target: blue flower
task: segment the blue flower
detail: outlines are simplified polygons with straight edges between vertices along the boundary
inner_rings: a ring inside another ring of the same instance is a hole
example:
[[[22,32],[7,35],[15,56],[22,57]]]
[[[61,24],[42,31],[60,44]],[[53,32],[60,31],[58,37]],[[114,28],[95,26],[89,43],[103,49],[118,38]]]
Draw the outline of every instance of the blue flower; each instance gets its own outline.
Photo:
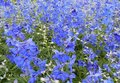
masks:
[[[112,51],[113,55],[112,58],[119,58],[119,52],[118,52],[120,47],[119,43],[120,39],[120,35],[117,33],[115,33],[119,27],[119,14],[120,5],[119,0],[104,1],[93,0],[95,1],[89,0],[82,1],[78,0],[38,0],[34,3],[30,0],[17,0],[15,5],[11,0],[3,1],[5,0],[0,0],[0,7],[3,14],[0,16],[0,20],[1,18],[6,21],[5,22],[4,27],[5,35],[10,38],[7,38],[6,42],[9,47],[9,52],[11,53],[7,56],[9,60],[17,65],[26,75],[30,76],[29,83],[34,83],[36,80],[38,75],[41,75],[44,70],[45,72],[46,66],[46,60],[41,60],[41,59],[37,57],[39,50],[35,43],[30,39],[26,39],[23,30],[29,34],[33,32],[36,25],[37,27],[42,21],[46,26],[46,24],[50,25],[50,27],[53,32],[53,36],[52,40],[56,45],[60,47],[63,51],[55,51],[55,53],[52,58],[55,60],[55,66],[50,76],[54,79],[61,80],[64,82],[67,82],[72,83],[72,79],[76,77],[74,73],[73,74],[74,68],[74,66],[76,59],[79,56],[74,55],[75,51],[75,46],[76,40],[79,40],[85,47],[83,51],[84,54],[89,55],[87,58],[88,63],[81,60],[78,61],[78,65],[81,66],[85,67],[88,71],[88,76],[81,82],[86,83],[92,82],[97,83],[101,81],[102,77],[102,73],[101,69],[98,64],[98,61],[95,61],[96,56],[97,58],[97,53],[92,50],[93,49],[85,46],[89,44],[95,46],[98,42],[97,38],[99,35],[103,37],[103,41],[99,41],[105,43],[104,49],[109,55]],[[116,70],[114,77],[115,76],[120,76],[116,73],[120,68],[119,61],[116,60],[116,62],[109,65]],[[103,67],[109,72],[111,71],[108,65],[104,63]],[[38,66],[38,70],[34,70],[33,66],[31,64],[33,62],[34,66]],[[64,67],[68,67],[68,71],[63,71]],[[111,83],[110,79],[103,81],[106,82]],[[79,35],[83,35],[83,37],[79,39]],[[18,22],[17,22],[19,19],[19,17],[23,19]],[[101,32],[104,34],[98,33],[98,36],[96,32]],[[69,54],[74,54],[70,58]],[[106,28],[101,26],[105,24]],[[111,57],[108,57],[109,60],[111,60]],[[10,18],[10,23],[8,22],[9,20]],[[104,32],[103,28],[105,28]],[[20,39],[21,41],[18,40]]]
[[[88,71],[91,71],[95,73],[97,72],[99,68],[98,61],[94,61],[92,64],[92,62],[88,62],[86,67]]]
[[[84,61],[80,60],[78,60],[78,65],[83,67],[87,65],[86,64]]]
[[[84,41],[93,45],[96,45],[97,41],[97,34],[86,34],[83,38]]]
[[[82,83],[87,83],[91,82],[96,83],[100,83],[100,82],[102,78],[102,73],[101,68],[98,68],[97,72],[95,73],[94,73],[91,71],[89,71],[90,73],[86,78],[82,80]]]
[[[76,55],[72,55],[72,57],[70,59],[69,65],[73,65],[74,64],[76,59]]]
[[[120,68],[120,62],[116,62],[118,63],[113,63],[112,62],[111,67],[117,70],[119,70]]]
[[[54,56],[53,54],[53,59],[58,60],[58,61],[63,63],[69,61],[70,57],[67,55],[61,52],[57,51],[56,50]]]
[[[90,48],[86,47],[85,46],[83,50],[84,54],[85,54],[89,55],[89,59],[92,60],[96,57],[98,56],[93,52],[94,51]]]
[[[77,13],[76,9],[73,8],[71,12],[74,17],[75,15],[76,17]]]
[[[28,82],[29,83],[35,83],[36,81],[36,77],[31,77]]]
[[[107,72],[111,72],[111,70],[109,66],[107,65],[109,64],[104,64],[103,66]]]
[[[65,47],[66,52],[74,52],[75,47],[75,43],[73,42],[71,42],[67,44],[66,49]]]
[[[54,70],[51,75],[52,78],[56,80],[62,80],[63,82],[69,78],[69,74],[65,72],[58,70]]]
[[[119,36],[116,32],[114,35],[116,41],[119,42],[120,42],[120,34]]]
[[[4,12],[4,17],[6,18],[10,18],[11,16],[9,11],[5,11],[7,12]]]
[[[111,78],[107,78],[109,79],[104,80],[104,83],[114,83],[113,79]]]
[[[33,61],[34,64],[38,67],[39,67],[39,71],[38,69],[40,75],[44,70],[45,72],[46,66],[46,60],[43,60],[42,62],[42,60],[38,58],[34,58]]]

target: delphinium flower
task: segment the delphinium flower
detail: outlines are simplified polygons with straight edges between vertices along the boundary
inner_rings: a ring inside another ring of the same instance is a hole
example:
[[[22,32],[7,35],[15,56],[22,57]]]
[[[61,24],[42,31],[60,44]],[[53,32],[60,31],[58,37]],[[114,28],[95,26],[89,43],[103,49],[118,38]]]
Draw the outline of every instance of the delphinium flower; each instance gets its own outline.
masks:
[[[9,25],[8,26],[6,29],[8,33],[12,31],[18,35],[21,33],[22,34],[23,34],[22,31],[24,30],[29,33],[33,32],[33,27],[34,29],[37,25],[38,27],[38,21],[36,21],[38,16],[40,16],[36,13],[33,13],[37,10],[37,6],[33,1],[29,0],[25,1],[26,0],[22,1],[17,0],[14,4],[12,1],[8,0],[9,5],[4,7],[2,10],[4,11],[4,17],[5,19],[3,20],[6,20],[5,25]],[[19,33],[17,32],[18,30],[16,29],[19,29]],[[9,22],[7,21],[10,20]]]
[[[107,72],[111,72],[111,70],[108,64],[104,64],[103,67]]]
[[[114,8],[115,6],[114,6],[115,4],[113,4],[114,2],[110,2],[108,1],[108,2],[105,2],[105,4],[109,6],[109,5],[112,5],[113,6],[113,9],[111,8],[111,10],[109,12],[106,12],[107,10],[105,10],[106,13],[109,13],[109,15],[106,16],[111,16],[109,18],[105,16],[106,14],[104,14],[104,15],[106,19],[104,19],[105,21],[104,21],[105,26],[107,26],[107,28],[106,28],[106,33],[105,33],[106,35],[105,35],[106,37],[103,38],[106,40],[104,42],[107,43],[105,44],[105,51],[107,51],[108,52],[108,54],[109,55],[107,59],[112,60],[112,62],[116,60],[114,60],[115,58],[114,58],[114,54],[109,54],[109,52],[114,52],[119,49],[119,45],[115,42],[115,40],[114,40],[114,35],[112,34],[113,32],[112,32],[114,29],[113,29],[114,26],[113,26],[113,21],[112,21],[113,20],[113,17],[112,16],[113,16],[113,11],[114,11]],[[116,38],[118,37],[118,40],[119,40],[119,36],[115,34]],[[107,21],[107,19],[112,19]],[[108,8],[105,6],[105,9]],[[110,72],[110,69],[109,69],[109,72]],[[101,15],[103,15],[102,13]],[[110,21],[108,22],[108,21]],[[108,4],[109,3],[109,4]],[[112,3],[112,4],[111,3]],[[104,12],[104,11],[103,12]],[[112,15],[111,14],[112,14]],[[110,23],[109,23],[110,22]],[[111,22],[112,22],[112,23]],[[111,33],[110,33],[111,32]],[[108,35],[109,34],[109,35]],[[111,58],[110,57],[111,57]]]
[[[12,46],[15,46],[12,48],[10,48],[10,52],[11,54],[7,56],[11,61],[12,62],[16,64],[22,71],[23,72],[27,75],[31,77],[30,78],[29,83],[34,83],[36,80],[37,76],[42,74],[46,67],[45,64],[46,66],[46,61],[42,61],[41,59],[37,58],[37,53],[38,55],[39,51],[37,47],[33,41],[31,40],[33,39],[29,39],[23,42],[20,42],[16,40],[14,40],[10,42],[11,41],[7,41],[8,46],[10,44],[11,44],[10,47]],[[34,67],[35,66],[38,67],[38,70],[34,70]],[[34,65],[34,66],[32,64],[31,63],[35,64]],[[12,43],[13,41],[15,42],[13,43]]]
[[[45,8],[43,10],[47,11],[45,12],[43,12],[42,20],[43,19],[49,20],[46,22],[49,22],[50,20],[51,25],[50,25],[52,28],[54,32],[53,41],[54,42],[58,45],[61,46],[63,46],[62,42],[64,42],[64,39],[67,39],[69,31],[72,32],[73,32],[72,29],[72,28],[79,27],[80,23],[79,21],[79,24],[77,20],[79,20],[80,18],[81,15],[81,18],[82,19],[82,14],[83,16],[82,12],[79,12],[74,8],[75,4],[76,3],[72,4],[72,2],[75,2],[71,0],[71,2],[67,0],[65,1],[61,0],[63,1],[57,1],[57,2],[53,0],[51,1],[44,1],[42,5],[44,5]],[[47,18],[49,19],[46,19],[46,16],[43,15],[46,15],[47,13]],[[74,25],[77,23],[77,24],[75,27]],[[47,6],[48,3],[50,6]],[[72,14],[75,13],[76,13],[76,14]],[[54,17],[57,16],[56,18]],[[41,5],[40,6],[41,8]],[[78,13],[78,16],[77,14]],[[81,21],[83,20],[80,20]]]
[[[108,44],[105,45],[105,51],[107,51],[106,57],[111,63],[110,62],[110,67],[109,68],[107,67],[104,69],[108,68],[107,69],[108,72],[112,72],[112,75],[118,78],[120,77],[118,73],[120,71],[119,66],[119,61],[120,63],[119,58],[119,44],[118,39],[119,41],[119,35],[116,33],[111,33],[111,35],[109,35],[106,41],[104,42]],[[114,72],[113,70],[114,68]],[[112,40],[111,41],[111,39],[112,39]],[[106,48],[107,48],[107,49],[106,50]],[[109,69],[109,70],[108,71],[108,69]]]
[[[74,55],[71,57],[63,53],[64,52],[55,51],[55,55],[53,55],[53,59],[55,60],[56,64],[56,65],[53,69],[52,73],[51,74],[51,78],[57,80],[62,80],[63,82],[68,81],[71,83],[72,83],[72,79],[75,78],[75,74],[73,72],[73,68],[72,68],[74,63],[76,59],[76,56]],[[68,70],[69,71],[64,71],[64,68],[67,68]]]
[[[117,43],[119,43],[120,37],[120,35],[118,33],[114,33],[114,37]]]
[[[25,37],[24,33],[21,32],[22,28],[21,26],[14,23],[13,22],[12,26],[8,25],[5,26],[5,35],[10,36],[14,38],[19,38],[23,40],[25,39]]]
[[[55,2],[54,0],[52,1],[47,1],[42,4],[45,6],[45,10],[48,12],[44,12],[42,18],[41,18],[43,22],[49,22],[50,20],[51,24],[51,28],[52,28],[54,32],[52,41],[62,48],[68,53],[65,53],[60,55],[59,52],[55,55],[53,55],[54,60],[58,59],[56,60],[58,61],[56,66],[54,67],[59,69],[56,69],[56,71],[53,69],[52,75],[51,73],[52,78],[57,79],[64,81],[68,80],[69,79],[71,80],[70,82],[72,82],[72,79],[73,78],[76,76],[73,74],[74,76],[71,75],[70,79],[69,76],[69,74],[65,72],[58,68],[59,65],[64,64],[68,59],[68,63],[70,61],[69,68],[70,66],[70,70],[71,74],[73,72],[72,69],[72,65],[73,65],[75,61],[71,62],[68,55],[70,52],[74,52],[75,45],[76,39],[75,40],[76,34],[74,34],[74,32],[77,33],[74,31],[78,31],[76,30],[73,31],[72,28],[73,26],[76,27],[80,24],[78,23],[78,25],[75,25],[73,24],[78,22],[74,22],[72,23],[73,18],[74,19],[77,20],[74,16],[77,14],[76,10],[73,8],[72,7],[73,4],[70,3],[73,3],[67,0],[65,1],[61,1]],[[64,79],[60,77],[61,75],[65,76]],[[50,6],[48,7],[45,5],[49,4]],[[59,62],[60,62],[62,63],[58,65]],[[54,17],[57,16],[56,18]],[[72,16],[71,14],[72,12]],[[76,14],[74,14],[75,12]],[[46,16],[47,14],[47,18]],[[73,38],[73,42],[72,40]],[[65,74],[67,75],[64,75]]]
[[[100,83],[100,82],[102,78],[102,71],[100,67],[98,66],[97,61],[94,61],[94,63],[90,62],[87,63],[87,66],[86,66],[89,72],[88,76],[84,79],[83,80],[82,82],[84,83],[88,83],[91,82],[96,83],[96,82]]]
[[[45,70],[46,66],[44,65],[46,65],[46,61],[43,61],[39,58],[37,56],[39,52],[39,51],[36,45],[32,40],[33,39],[27,39],[26,40],[25,35],[22,31],[24,30],[29,33],[33,32],[32,31],[32,24],[34,27],[33,23],[34,19],[32,17],[31,19],[32,10],[35,10],[31,8],[35,5],[30,1],[19,1],[15,4],[10,1],[9,0],[7,7],[5,4],[4,10],[5,8],[4,13],[4,17],[6,21],[5,24],[4,31],[6,32],[4,32],[6,36],[10,37],[11,38],[7,38],[6,42],[9,47],[10,51],[10,54],[7,56],[9,60],[17,65],[17,67],[21,69],[23,73],[24,73],[28,76],[30,77],[29,82],[29,83],[33,83],[37,80],[37,76],[42,74]],[[8,19],[10,19],[10,22],[7,22]],[[36,71],[34,67],[37,67],[37,69]],[[5,3],[8,3],[6,2],[2,1]],[[26,6],[24,5],[27,4]],[[19,20],[19,24],[18,22]],[[26,12],[27,11],[29,12]],[[13,23],[10,23],[11,22]],[[23,41],[20,41],[21,40]]]
[[[114,63],[110,66],[116,69],[116,73],[113,74],[116,76],[120,76],[118,75],[119,71],[119,69],[115,68],[119,66],[119,39],[119,35],[118,33],[114,33],[116,28],[119,28],[119,24],[115,25],[116,19],[115,21],[113,20],[117,17],[115,13],[113,12],[119,12],[116,14],[119,14],[120,2],[117,0],[111,0],[113,1],[105,0],[100,0],[102,1],[96,0],[63,0],[38,0],[35,2],[30,1],[32,0],[16,0],[16,4],[12,3],[10,0],[6,1],[6,2],[2,0],[0,4],[0,6],[2,5],[3,7],[5,21],[6,19],[4,30],[5,31],[5,35],[11,37],[6,42],[10,49],[10,51],[11,55],[7,57],[14,63],[25,73],[31,77],[29,81],[30,83],[34,83],[38,75],[42,73],[45,69],[45,67],[46,61],[42,61],[41,59],[37,58],[37,54],[39,53],[38,49],[34,42],[30,39],[26,39],[24,34],[23,31],[27,32],[29,34],[33,32],[35,27],[38,26],[39,22],[42,22],[49,25],[49,26],[53,32],[53,36],[52,41],[63,50],[61,51],[55,51],[55,55],[53,55],[53,60],[54,60],[56,64],[51,74],[51,78],[54,79],[61,80],[64,82],[68,81],[68,82],[72,83],[72,79],[75,78],[75,74],[73,72],[74,69],[73,66],[75,62],[77,56],[74,55],[75,53],[76,40],[82,41],[82,44],[84,47],[83,51],[85,55],[89,55],[86,62],[82,61],[79,61],[79,66],[82,66],[87,68],[89,74],[88,75],[83,81],[83,83],[88,83],[92,81],[95,83],[101,81],[102,77],[102,72],[101,68],[98,64],[98,61],[94,61],[98,54],[94,53],[93,48],[90,48],[89,45],[96,46],[98,43],[97,37],[101,35],[103,35],[103,40],[100,42],[105,43],[104,50],[106,53],[106,58],[112,62],[108,64]],[[37,72],[35,71],[31,65],[31,61],[35,66],[39,67]],[[103,65],[106,70],[111,71],[108,67],[107,64]],[[68,72],[67,72],[63,70],[66,65],[68,65]],[[78,36],[82,34],[83,36],[81,40]],[[72,57],[69,57],[70,53],[73,53]],[[7,21],[10,20],[10,23]],[[102,32],[102,34],[100,33],[98,32]],[[20,42],[18,38],[20,38]],[[118,61],[116,60],[118,57]],[[19,63],[17,62],[22,61]],[[12,46],[13,48],[10,47]]]
[[[88,60],[94,60],[95,57],[97,57],[97,54],[94,53],[93,50],[88,47],[84,47],[83,52],[88,55],[89,55]]]
[[[96,45],[97,41],[97,35],[95,34],[90,33],[92,34],[86,34],[83,39],[83,41],[89,43],[93,45]]]
[[[86,65],[86,63],[82,60],[78,60],[78,66],[80,66],[85,67]]]

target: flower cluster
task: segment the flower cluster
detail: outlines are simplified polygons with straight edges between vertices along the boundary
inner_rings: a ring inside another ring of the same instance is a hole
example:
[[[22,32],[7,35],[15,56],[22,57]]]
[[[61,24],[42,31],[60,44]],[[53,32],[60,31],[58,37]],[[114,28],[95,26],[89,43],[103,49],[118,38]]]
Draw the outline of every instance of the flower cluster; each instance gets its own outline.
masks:
[[[51,76],[53,79],[62,80],[63,82],[67,80],[68,79],[70,80],[67,82],[72,83],[72,79],[75,78],[75,74],[73,73],[71,72],[73,72],[73,68],[72,68],[74,63],[76,59],[76,56],[74,55],[71,57],[61,52],[57,51],[55,51],[55,55],[53,55],[53,59],[55,60],[56,64],[56,66],[55,66],[51,75]],[[66,72],[63,71],[65,66],[67,65],[69,69],[68,68],[69,72],[68,71]]]
[[[8,1],[0,0],[0,21],[4,22],[0,24],[0,26],[4,27],[4,34],[7,38],[5,43],[9,46],[10,55],[7,56],[11,62],[15,63],[26,75],[30,76],[29,83],[33,83],[37,80],[37,76],[42,74],[46,69],[46,60],[39,59],[37,55],[40,53],[38,48],[34,42],[31,38],[27,39],[25,33],[29,34],[34,33],[34,29],[38,27],[40,23],[43,23],[49,27],[49,30],[53,30],[53,36],[51,41],[61,49],[55,49],[54,54],[51,60],[53,60],[54,66],[51,73],[49,75],[49,82],[52,83],[51,79],[54,80],[60,80],[63,82],[72,83],[77,76],[75,74],[75,66],[79,67],[86,68],[87,72],[86,77],[82,81],[82,83],[91,83],[89,82],[98,83],[113,83],[114,79],[109,76],[105,76],[106,73],[111,74],[118,79],[120,78],[120,64],[119,66],[120,60],[120,33],[119,35],[120,29],[120,1],[118,0],[63,0],[15,0],[17,1],[7,0]],[[76,50],[77,45],[75,43],[79,41],[82,46],[82,50]],[[76,52],[81,51],[81,55]],[[37,66],[37,69],[33,68]]]
[[[14,39],[10,39],[10,38],[6,40],[6,42],[10,49],[9,49],[11,54],[6,56],[9,58],[11,62],[16,64],[18,68],[19,67],[21,69],[23,73],[26,73],[24,74],[30,76],[30,78],[29,83],[34,83],[36,81],[36,77],[39,75],[40,75],[45,71],[46,67],[46,60],[43,61],[39,58],[37,56],[39,52],[38,48],[37,47],[33,41],[31,40],[33,39],[29,39],[23,42],[20,42]],[[36,66],[38,69],[35,69]]]

